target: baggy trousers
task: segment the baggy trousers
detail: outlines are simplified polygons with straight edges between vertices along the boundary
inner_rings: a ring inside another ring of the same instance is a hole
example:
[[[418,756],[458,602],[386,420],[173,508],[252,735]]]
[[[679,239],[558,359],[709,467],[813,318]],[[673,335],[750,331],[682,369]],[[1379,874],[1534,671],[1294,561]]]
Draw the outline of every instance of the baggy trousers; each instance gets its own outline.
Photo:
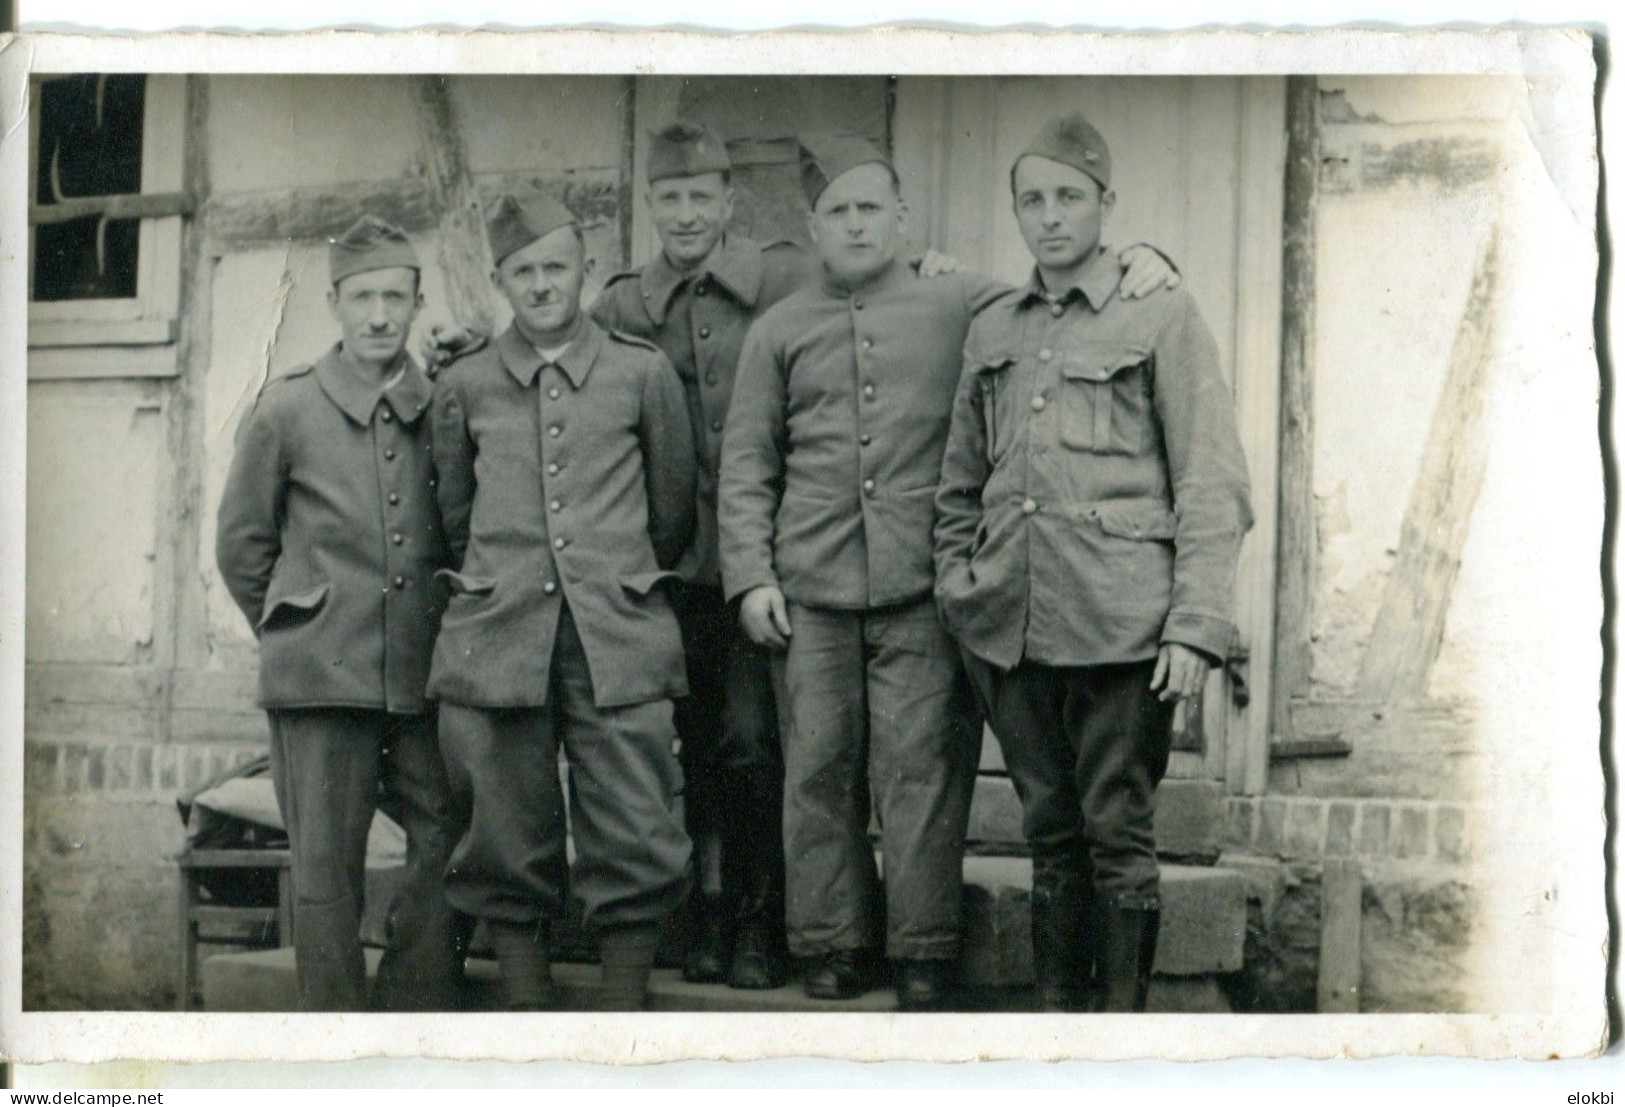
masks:
[[[743,915],[770,917],[776,927],[783,924],[784,881],[782,831],[783,771],[770,653],[747,639],[719,589],[685,584],[675,605],[684,643],[690,694],[675,703],[675,723],[681,742],[685,823],[695,843],[713,835],[721,841],[723,894],[729,910]]]
[[[351,1011],[367,1007],[366,976],[359,931],[363,904],[367,839],[376,809],[381,808],[402,826],[407,840],[406,875],[386,915],[387,943],[372,994],[372,1007],[381,1010],[447,1010],[453,1008],[462,973],[455,918],[444,893],[442,876],[451,848],[449,791],[435,736],[435,714],[392,715],[380,710],[318,708],[270,710],[272,778],[290,841],[295,960],[302,1010]]]
[[[957,956],[964,844],[979,752],[980,723],[954,647],[929,599],[894,607],[853,612],[790,606],[792,636],[782,659],[785,705],[781,713],[786,765],[784,833],[786,855],[789,941],[792,954],[807,956],[870,946],[879,890],[868,833],[871,807],[878,817],[885,873],[886,953],[893,958],[948,959]]]
[[[568,608],[557,625],[547,706],[539,708],[483,708],[441,703],[440,740],[452,789],[454,822],[460,832],[447,869],[446,894],[457,909],[478,918],[528,925],[560,916],[571,888],[584,905],[584,925],[596,929],[663,922],[684,892],[690,848],[676,805],[682,776],[673,748],[674,734],[672,701],[664,699],[617,708],[596,707],[587,661]],[[565,801],[559,775],[558,753],[561,742],[569,761],[570,824],[576,852],[574,872],[567,875]]]
[[[997,737],[1023,808],[1023,829],[1033,854],[1035,886],[1074,873],[1090,873],[1100,903],[1129,907],[1157,906],[1159,885],[1153,825],[1156,792],[1169,764],[1173,703],[1163,703],[1149,688],[1155,661],[1084,667],[1052,667],[1024,660],[1008,673],[967,654],[965,662],[983,709]]]

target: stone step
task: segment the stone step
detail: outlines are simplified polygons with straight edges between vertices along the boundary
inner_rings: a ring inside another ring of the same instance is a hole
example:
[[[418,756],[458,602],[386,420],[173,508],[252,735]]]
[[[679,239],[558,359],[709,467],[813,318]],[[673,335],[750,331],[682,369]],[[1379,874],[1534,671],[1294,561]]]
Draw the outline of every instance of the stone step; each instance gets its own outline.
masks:
[[[1166,1010],[1194,1011],[1215,1009],[1217,992],[1204,983],[1214,975],[1241,969],[1246,920],[1246,900],[1240,875],[1228,869],[1166,865],[1162,867],[1163,918],[1155,965]],[[1031,862],[1022,858],[970,857],[966,859],[962,922],[964,945],[959,975],[965,987],[981,994],[978,1005],[998,1008],[998,993],[1028,988],[1033,978],[1030,915]],[[295,1003],[291,950],[214,955],[203,962],[202,973],[206,1010],[292,1010]],[[798,1011],[823,1009],[794,986],[769,992],[743,992],[720,987],[683,984],[675,970],[657,970],[651,1003],[656,1010],[705,1010]],[[590,989],[598,971],[591,965],[561,963],[556,967],[569,1004],[587,1007],[587,997],[569,989]],[[884,989],[864,997],[862,1005],[834,1004],[831,1010],[890,1010],[891,993]],[[470,965],[477,992],[492,985],[495,970],[488,961],[476,959]],[[494,997],[476,998],[474,1004],[494,1004]],[[375,964],[377,950],[368,950]]]
[[[1225,814],[1225,793],[1222,785],[1212,781],[1168,779],[1158,789],[1155,831],[1159,854],[1167,859],[1187,861],[1198,859],[1211,863],[1221,853]],[[1021,805],[1013,784],[1008,777],[985,772],[977,777],[967,838],[979,852],[1024,854],[1027,846],[1022,830]]]

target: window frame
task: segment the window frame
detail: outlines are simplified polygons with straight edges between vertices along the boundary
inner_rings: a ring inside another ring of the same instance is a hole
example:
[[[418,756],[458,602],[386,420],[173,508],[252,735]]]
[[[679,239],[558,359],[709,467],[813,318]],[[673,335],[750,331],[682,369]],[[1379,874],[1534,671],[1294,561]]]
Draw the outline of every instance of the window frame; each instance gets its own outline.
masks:
[[[129,298],[34,302],[33,297],[35,226],[30,222],[28,245],[28,367],[30,379],[173,376],[177,371],[183,215],[175,214],[140,218],[136,296]],[[182,192],[184,188],[186,81],[183,75],[147,74],[142,122],[142,195]],[[40,85],[58,74],[42,74],[30,78],[30,147],[28,194],[31,203],[37,193]]]

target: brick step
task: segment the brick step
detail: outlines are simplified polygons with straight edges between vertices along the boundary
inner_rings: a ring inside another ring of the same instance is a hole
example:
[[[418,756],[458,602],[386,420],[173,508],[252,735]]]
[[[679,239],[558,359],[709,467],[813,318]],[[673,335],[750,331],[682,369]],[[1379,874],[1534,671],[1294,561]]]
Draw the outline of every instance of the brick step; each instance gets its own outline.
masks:
[[[850,1001],[821,1001],[806,997],[798,983],[767,991],[734,990],[721,985],[697,985],[684,982],[676,970],[658,969],[651,975],[648,1010],[656,1012],[777,1013],[819,1012],[882,1013],[896,1011],[895,995],[889,987],[880,987]],[[297,986],[292,948],[215,955],[204,962],[202,970],[204,1009],[211,1012],[287,1012],[297,1008]],[[1148,999],[1148,1010],[1159,1013],[1227,1013],[1232,1010],[1213,976],[1176,978],[1155,976]],[[596,966],[559,962],[552,970],[561,1010],[592,1011],[599,988]],[[496,964],[488,959],[470,960],[465,1009],[490,1012],[501,1009]],[[1030,1009],[1030,992],[1024,988],[966,989],[957,1008],[980,1011],[1021,1011]],[[375,977],[381,951],[366,950],[369,981]]]
[[[1247,906],[1240,875],[1227,869],[1166,865],[1162,867],[1163,923],[1155,963],[1164,1010],[1194,1011],[1215,1009],[1220,1000],[1211,976],[1241,969]],[[1019,1009],[1033,976],[1030,925],[1031,862],[1021,858],[973,857],[966,858],[962,929],[965,938],[960,977],[979,1007]],[[204,960],[201,971],[206,1010],[292,1010],[296,996],[290,949],[216,955]],[[743,992],[719,986],[685,985],[674,970],[658,970],[651,1002],[657,1010],[803,1011],[824,1009],[795,986],[769,992]],[[587,997],[569,989],[592,987],[597,971],[592,965],[560,964],[557,968],[566,1003],[587,1007]],[[880,990],[854,1002],[831,1005],[836,1010],[888,1010],[892,1003],[890,990]],[[494,966],[476,958],[469,971],[476,981],[476,1004],[494,1002],[494,998],[479,1000],[479,989],[494,981]],[[368,950],[374,964],[378,953]]]

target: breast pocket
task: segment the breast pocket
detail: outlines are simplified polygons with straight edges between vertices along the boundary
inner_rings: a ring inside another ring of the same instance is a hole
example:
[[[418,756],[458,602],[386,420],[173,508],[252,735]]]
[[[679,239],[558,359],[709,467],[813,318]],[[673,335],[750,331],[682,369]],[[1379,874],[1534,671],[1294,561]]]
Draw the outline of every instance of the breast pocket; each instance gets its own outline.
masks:
[[[1151,355],[1148,349],[1134,345],[1112,344],[1079,348],[1062,354],[1062,423],[1060,439],[1067,448],[1099,454],[1139,455],[1146,449],[1151,435],[1152,401]]]

